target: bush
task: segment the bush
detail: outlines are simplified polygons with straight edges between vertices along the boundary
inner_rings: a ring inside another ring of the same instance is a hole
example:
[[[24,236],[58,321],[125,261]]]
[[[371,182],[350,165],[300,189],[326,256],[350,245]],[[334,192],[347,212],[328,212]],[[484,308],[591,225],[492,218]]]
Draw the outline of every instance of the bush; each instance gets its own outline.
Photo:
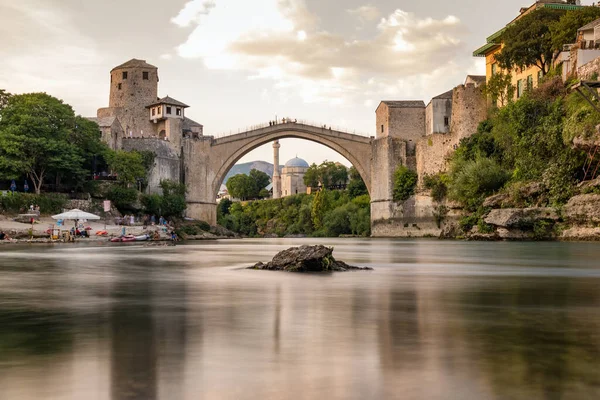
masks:
[[[137,201],[139,196],[139,192],[133,188],[129,188],[118,186],[113,186],[109,191],[107,196],[120,213],[124,214],[124,213],[137,210],[135,204]]]
[[[9,193],[5,196],[0,196],[0,211],[4,212],[19,213],[23,213],[27,211],[32,204],[40,206],[40,212],[43,214],[57,214],[62,212],[67,202],[67,198],[61,194],[38,194],[15,193]]]
[[[152,195],[142,195],[141,202],[144,208],[144,213],[152,215],[162,215],[162,208],[163,198],[159,195],[154,194]]]
[[[393,197],[395,201],[406,201],[409,197],[413,195],[417,182],[418,178],[417,173],[411,170],[404,166],[399,166],[395,172],[393,193]]]
[[[469,210],[474,211],[482,204],[486,197],[503,187],[510,177],[508,172],[503,169],[496,161],[486,158],[481,158],[475,161],[467,161],[455,167],[451,176],[452,182],[449,194],[451,199],[458,201]]]
[[[448,188],[447,184],[449,179],[447,175],[443,174],[438,174],[434,175],[426,175],[424,178],[424,186],[431,191],[431,195],[434,200],[438,202],[443,201],[446,197],[448,192]]]

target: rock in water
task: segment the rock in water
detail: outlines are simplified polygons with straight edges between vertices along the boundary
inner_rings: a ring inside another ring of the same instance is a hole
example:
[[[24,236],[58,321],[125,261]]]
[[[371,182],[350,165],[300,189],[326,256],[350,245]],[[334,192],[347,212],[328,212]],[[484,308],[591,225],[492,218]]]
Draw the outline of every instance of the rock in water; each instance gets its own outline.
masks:
[[[363,268],[350,266],[343,262],[337,260],[332,256],[333,248],[329,248],[321,245],[314,246],[302,245],[304,246],[291,248],[280,252],[274,257],[272,261],[266,264],[260,262],[248,269],[273,270],[278,270],[292,272],[326,272],[356,270],[370,270],[373,268]]]

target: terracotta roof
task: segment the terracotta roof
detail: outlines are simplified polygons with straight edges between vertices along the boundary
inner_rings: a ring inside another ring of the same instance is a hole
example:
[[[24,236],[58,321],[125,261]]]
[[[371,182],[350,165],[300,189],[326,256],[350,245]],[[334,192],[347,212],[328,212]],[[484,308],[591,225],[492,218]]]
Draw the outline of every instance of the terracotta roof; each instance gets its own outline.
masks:
[[[186,108],[190,107],[184,103],[183,103],[168,96],[165,97],[161,99],[159,99],[155,102],[145,107],[148,108],[156,105],[163,104],[173,105],[185,108]]]
[[[134,59],[132,59],[116,67],[114,67],[112,71],[117,69],[132,68],[143,68],[154,69],[158,69],[158,68],[152,65],[147,63],[146,60]]]
[[[385,103],[388,107],[393,108],[418,108],[425,107],[425,103],[422,101],[414,101],[410,100],[412,101],[383,101],[380,103]]]

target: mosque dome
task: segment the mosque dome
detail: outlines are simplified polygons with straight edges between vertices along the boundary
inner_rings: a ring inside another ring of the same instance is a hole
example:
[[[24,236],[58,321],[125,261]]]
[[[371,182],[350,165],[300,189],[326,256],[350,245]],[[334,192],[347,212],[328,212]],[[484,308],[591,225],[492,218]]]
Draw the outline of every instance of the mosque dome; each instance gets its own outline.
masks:
[[[300,158],[296,157],[287,162],[284,167],[288,167],[295,168],[293,167],[309,168],[309,164],[304,160]]]

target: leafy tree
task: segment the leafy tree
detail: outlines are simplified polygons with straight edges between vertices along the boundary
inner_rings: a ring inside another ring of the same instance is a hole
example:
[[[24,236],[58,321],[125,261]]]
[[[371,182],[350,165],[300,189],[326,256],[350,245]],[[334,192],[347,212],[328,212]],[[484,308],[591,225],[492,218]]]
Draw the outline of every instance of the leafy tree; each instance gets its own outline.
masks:
[[[185,197],[187,190],[186,186],[184,184],[170,180],[161,180],[160,185],[163,193],[162,198],[161,214],[167,218],[172,217],[176,217],[178,218],[182,216],[187,207],[186,199]]]
[[[72,136],[75,126],[76,119],[72,108],[58,99],[43,93],[34,93],[11,96],[8,100],[5,107],[0,110],[0,176],[8,179],[17,178],[22,175],[27,175],[33,183],[36,194],[40,193],[42,184],[47,175],[55,172],[68,170],[74,175],[81,175],[83,159],[80,150],[72,140]]]
[[[220,201],[217,206],[217,215],[219,220],[223,217],[229,214],[230,212],[231,205],[233,204],[231,200],[226,198]]]
[[[502,35],[503,49],[496,57],[501,67],[510,70],[516,67],[524,69],[534,66],[538,67],[545,75],[549,72],[554,56],[555,50],[550,27],[561,19],[565,12],[561,10],[543,8],[532,12],[524,16],[511,25],[508,26]]]
[[[363,195],[367,195],[368,191],[366,185],[363,180],[358,171],[353,165],[349,171],[350,180],[347,189],[349,194],[351,198],[355,198]]]
[[[575,43],[577,36],[577,30],[583,26],[599,18],[600,18],[600,7],[583,7],[579,9],[566,12],[560,19],[560,20],[550,26],[550,30],[552,37],[552,44],[554,51],[558,52],[562,51],[563,45],[568,44]]]
[[[236,175],[228,179],[226,186],[231,196],[243,200],[260,198],[261,197],[268,197],[269,193],[264,188],[269,185],[270,180],[269,176],[264,172],[252,169],[249,175],[241,174]]]
[[[314,188],[318,187],[318,186],[320,179],[319,172],[319,168],[314,162],[307,170],[303,178],[304,184],[308,187]]]
[[[265,173],[256,169],[252,169],[249,174],[250,177],[253,181],[254,186],[251,197],[255,198],[260,197],[269,197],[268,191],[265,195],[264,191],[261,196],[261,192],[269,185],[270,181],[270,177]]]
[[[229,193],[232,197],[244,200],[248,199],[252,194],[254,190],[254,183],[253,179],[249,176],[244,174],[238,174],[228,179],[226,186]]]
[[[139,192],[133,188],[129,188],[118,186],[113,186],[110,190],[107,195],[108,198],[119,211],[119,212],[124,213],[134,210],[134,206],[137,201],[139,196]]]
[[[492,76],[486,85],[486,92],[492,101],[493,105],[497,105],[501,107],[505,106],[510,101],[514,98],[515,88],[512,84],[512,78],[510,74],[506,74],[502,72],[498,72]]]
[[[141,198],[141,202],[144,208],[144,213],[152,215],[162,215],[163,196],[156,194],[151,194],[147,195],[143,195]]]
[[[313,224],[316,229],[320,229],[323,225],[323,220],[326,213],[328,209],[327,192],[324,188],[316,194],[312,204],[311,215]]]
[[[409,197],[413,195],[415,190],[418,178],[417,173],[411,170],[405,166],[399,166],[395,172],[394,181],[393,196],[395,201],[406,201]]]
[[[329,188],[333,185],[340,185],[346,183],[348,179],[348,169],[343,165],[328,161],[325,161],[318,166],[314,163],[309,167],[304,176],[304,183],[309,187],[317,187],[320,182],[323,188]]]
[[[127,151],[119,150],[117,151],[108,151],[106,155],[106,159],[109,166],[112,171],[117,174],[117,177],[119,181],[125,184],[135,183],[137,178],[145,178],[147,174],[142,155],[136,151]]]
[[[9,104],[7,103],[12,95],[10,93],[3,89],[0,89],[0,111]]]

